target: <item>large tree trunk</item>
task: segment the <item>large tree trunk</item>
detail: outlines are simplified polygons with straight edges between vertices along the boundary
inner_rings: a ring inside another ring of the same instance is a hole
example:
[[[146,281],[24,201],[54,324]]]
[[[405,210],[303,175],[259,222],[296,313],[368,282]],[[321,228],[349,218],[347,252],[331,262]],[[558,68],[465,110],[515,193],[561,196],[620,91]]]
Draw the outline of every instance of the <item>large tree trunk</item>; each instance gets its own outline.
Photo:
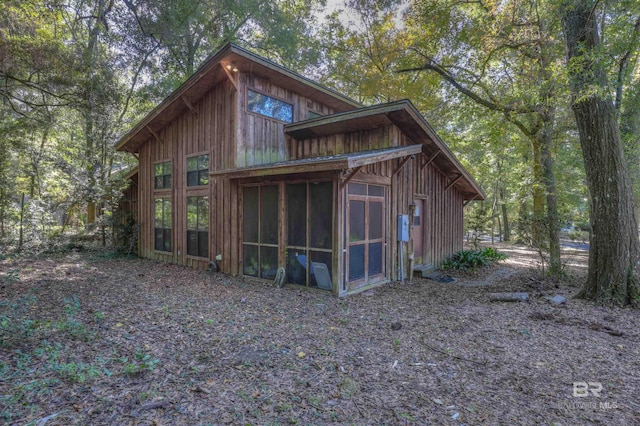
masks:
[[[590,214],[591,228],[588,279],[581,293],[584,297],[605,303],[612,302],[623,305],[637,302],[639,295],[639,275],[640,245],[631,183],[623,150],[616,112],[612,101],[602,97],[606,90],[606,74],[599,57],[600,44],[593,0],[565,0],[562,19],[564,35],[568,51],[568,65],[573,97],[572,106],[579,132],[590,196]]]
[[[559,237],[559,222],[557,206],[557,190],[551,149],[553,138],[553,115],[551,112],[551,117],[546,117],[541,134],[542,143],[541,156],[545,187],[547,208],[546,215],[546,222],[549,240],[549,274],[553,276],[558,276],[562,271],[561,255]]]
[[[502,203],[501,205],[503,221],[503,227],[504,231],[503,233],[504,237],[504,241],[510,241],[511,237],[510,230],[509,219],[508,221],[507,207],[505,203]]]

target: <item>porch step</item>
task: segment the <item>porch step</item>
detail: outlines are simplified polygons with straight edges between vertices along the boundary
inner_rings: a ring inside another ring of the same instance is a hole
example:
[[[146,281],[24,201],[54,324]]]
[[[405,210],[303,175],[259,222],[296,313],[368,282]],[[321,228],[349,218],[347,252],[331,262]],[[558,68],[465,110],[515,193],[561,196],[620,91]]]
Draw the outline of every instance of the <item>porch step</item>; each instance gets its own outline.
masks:
[[[426,278],[433,279],[438,277],[443,274],[435,266],[431,265],[416,265],[413,270],[414,274],[419,273],[422,278]]]

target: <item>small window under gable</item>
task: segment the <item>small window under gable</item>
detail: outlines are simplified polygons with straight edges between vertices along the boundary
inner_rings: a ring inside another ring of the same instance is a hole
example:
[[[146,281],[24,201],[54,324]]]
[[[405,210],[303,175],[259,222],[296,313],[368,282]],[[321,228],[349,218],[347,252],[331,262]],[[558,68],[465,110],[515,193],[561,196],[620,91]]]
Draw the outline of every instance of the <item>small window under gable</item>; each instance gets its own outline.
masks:
[[[282,121],[288,123],[293,122],[293,105],[278,99],[256,92],[252,90],[247,90],[247,110],[252,112]]]

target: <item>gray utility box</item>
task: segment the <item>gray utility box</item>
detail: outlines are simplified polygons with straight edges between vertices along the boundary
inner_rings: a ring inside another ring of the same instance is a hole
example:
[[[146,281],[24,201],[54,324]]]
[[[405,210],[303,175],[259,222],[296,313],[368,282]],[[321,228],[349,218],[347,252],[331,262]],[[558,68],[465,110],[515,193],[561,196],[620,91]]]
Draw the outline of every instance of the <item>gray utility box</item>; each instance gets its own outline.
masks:
[[[398,216],[398,241],[403,242],[409,242],[409,216],[404,214]]]

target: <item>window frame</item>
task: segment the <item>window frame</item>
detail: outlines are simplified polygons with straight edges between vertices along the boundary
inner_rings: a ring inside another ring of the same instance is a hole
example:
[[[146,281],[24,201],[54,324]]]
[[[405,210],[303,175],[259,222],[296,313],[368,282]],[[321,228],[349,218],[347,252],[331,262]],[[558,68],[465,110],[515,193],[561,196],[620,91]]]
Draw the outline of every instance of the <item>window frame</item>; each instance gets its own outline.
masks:
[[[274,120],[281,123],[288,124],[295,122],[295,107],[294,103],[288,101],[282,98],[268,94],[260,90],[258,90],[252,87],[247,87],[245,94],[245,108],[246,112],[250,114],[254,114],[269,119]],[[264,114],[258,111],[254,111],[249,108],[249,93],[252,92],[265,97],[270,98],[276,101],[281,102],[291,107],[291,121],[287,121],[273,116]]]
[[[208,152],[204,152],[187,156],[185,160],[185,186],[189,188],[194,188],[206,186],[209,184],[209,174],[211,157]],[[190,173],[195,173],[197,177],[197,184],[189,184],[189,177]],[[196,158],[196,170],[189,170],[189,160]],[[207,168],[205,169],[200,167],[201,163],[201,158],[207,156]],[[202,183],[203,177],[206,179],[206,183]]]
[[[173,244],[173,211],[172,198],[169,196],[158,196],[154,198],[153,208],[154,224],[154,251],[159,253],[168,254],[172,254],[174,249]],[[163,227],[157,227],[157,223],[158,219],[156,215],[157,211],[156,206],[159,200],[162,205],[161,210],[162,214],[161,220]],[[163,249],[158,248],[158,231],[162,231],[162,245]],[[165,218],[166,209],[164,205],[169,204],[169,219]],[[164,249],[166,246],[167,237],[168,235],[169,250]],[[168,222],[169,228],[164,227]]]
[[[185,200],[185,208],[186,212],[185,219],[185,243],[186,251],[185,249],[186,256],[200,259],[209,258],[209,241],[210,219],[210,215],[211,211],[210,208],[209,195],[196,193],[186,195]],[[196,230],[190,228],[189,219],[189,208],[190,206],[189,199],[196,199]],[[200,199],[204,199],[207,204],[206,225],[206,229],[201,229],[200,203],[199,202]],[[190,253],[189,240],[189,232],[193,232],[196,231],[196,236],[197,254]],[[205,234],[206,236],[205,254],[200,253],[201,234]]]
[[[173,163],[171,159],[164,159],[166,160],[155,161],[153,167],[153,188],[158,191],[169,190],[173,187]],[[158,165],[162,165],[162,174],[158,175],[156,173],[156,169]],[[160,187],[157,186],[157,180],[158,176],[162,178],[163,185]],[[165,187],[165,180],[168,175],[169,185]],[[169,169],[169,173],[167,175],[166,171],[167,167]],[[168,164],[168,167],[165,166]]]

